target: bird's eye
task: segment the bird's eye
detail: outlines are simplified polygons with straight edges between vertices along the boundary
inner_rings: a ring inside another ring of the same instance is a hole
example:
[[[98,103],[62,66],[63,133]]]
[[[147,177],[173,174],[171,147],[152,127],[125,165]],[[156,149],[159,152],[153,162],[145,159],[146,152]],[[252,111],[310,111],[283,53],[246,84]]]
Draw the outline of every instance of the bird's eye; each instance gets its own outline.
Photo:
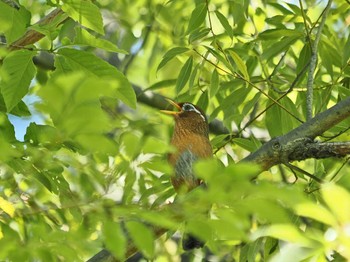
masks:
[[[182,108],[184,111],[196,111],[193,105],[189,104],[184,104]]]

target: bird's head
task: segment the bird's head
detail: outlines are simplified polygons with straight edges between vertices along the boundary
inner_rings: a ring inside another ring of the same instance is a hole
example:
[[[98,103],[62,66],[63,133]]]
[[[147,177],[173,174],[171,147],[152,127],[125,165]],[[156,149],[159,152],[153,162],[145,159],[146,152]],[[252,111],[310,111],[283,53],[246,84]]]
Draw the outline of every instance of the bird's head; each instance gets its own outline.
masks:
[[[169,99],[167,99],[169,103],[173,105],[178,111],[161,110],[163,113],[174,116],[175,122],[175,129],[180,129],[186,131],[188,131],[205,135],[208,135],[209,131],[208,122],[205,114],[202,109],[192,103],[188,102],[177,103]]]

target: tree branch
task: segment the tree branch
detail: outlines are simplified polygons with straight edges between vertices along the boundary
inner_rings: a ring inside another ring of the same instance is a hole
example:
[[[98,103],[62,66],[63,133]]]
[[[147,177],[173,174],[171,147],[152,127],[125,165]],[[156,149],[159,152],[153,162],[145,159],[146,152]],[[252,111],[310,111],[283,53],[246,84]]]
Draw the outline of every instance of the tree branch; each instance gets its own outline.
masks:
[[[313,92],[314,74],[316,66],[318,51],[317,53],[318,48],[318,44],[321,36],[324,25],[326,21],[327,15],[332,3],[332,0],[329,0],[325,9],[323,13],[321,22],[319,26],[313,46],[311,46],[311,53],[310,64],[307,82],[306,106],[306,119],[309,120],[312,118],[313,114],[312,110],[313,108]],[[307,32],[307,27],[306,30]]]
[[[319,145],[312,140],[340,122],[350,116],[350,96],[329,109],[316,115],[316,116],[285,135],[272,139],[256,151],[244,159],[242,160],[253,162],[259,164],[264,171],[275,165],[280,163],[284,163],[295,160],[303,160],[310,157],[323,158],[327,156],[330,157],[338,157],[348,155],[349,142],[341,143],[319,143]],[[306,147],[304,146],[309,146],[309,151],[300,155],[296,154],[296,152],[301,152],[300,148]],[[320,150],[319,154],[313,151],[313,150]]]
[[[17,50],[25,47],[25,46],[33,44],[42,39],[45,35],[36,31],[32,29],[28,29],[23,36],[14,42],[10,44],[9,50]],[[61,20],[60,23],[61,23],[67,19],[68,17],[60,8],[56,8],[51,12],[36,23],[34,24],[40,25],[44,25],[48,24],[52,22],[60,16],[64,15]]]

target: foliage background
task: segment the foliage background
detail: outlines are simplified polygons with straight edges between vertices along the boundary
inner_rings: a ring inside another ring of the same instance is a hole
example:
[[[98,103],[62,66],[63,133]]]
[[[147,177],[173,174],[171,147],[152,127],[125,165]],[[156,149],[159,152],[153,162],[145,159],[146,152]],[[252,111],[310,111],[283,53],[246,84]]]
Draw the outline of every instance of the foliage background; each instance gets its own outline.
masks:
[[[0,177],[0,259],[12,261],[85,261],[105,247],[108,251],[103,258],[123,260],[136,250],[140,250],[145,257],[156,261],[205,258],[226,261],[302,261],[346,261],[350,259],[350,210],[349,149],[349,117],[334,125],[318,138],[319,142],[336,142],[344,151],[341,158],[307,159],[303,156],[291,166],[284,159],[268,170],[262,170],[253,163],[239,162],[272,138],[287,134],[315,115],[349,97],[350,11],[348,1],[223,1],[219,0],[175,1],[140,0],[134,1],[86,1],[82,0],[46,1],[4,1],[0,2],[1,41],[0,102]],[[173,121],[159,113],[157,109],[166,107],[163,96],[196,103],[207,112],[211,126],[211,140],[215,153],[214,160],[197,164],[195,170],[208,184],[208,190],[199,189],[171,203],[175,193],[169,182],[171,169],[166,162]],[[205,249],[185,254],[172,235],[176,230],[189,232],[208,242]],[[19,128],[27,119],[31,119],[23,138],[18,136]],[[21,124],[14,125],[14,119],[19,119]]]

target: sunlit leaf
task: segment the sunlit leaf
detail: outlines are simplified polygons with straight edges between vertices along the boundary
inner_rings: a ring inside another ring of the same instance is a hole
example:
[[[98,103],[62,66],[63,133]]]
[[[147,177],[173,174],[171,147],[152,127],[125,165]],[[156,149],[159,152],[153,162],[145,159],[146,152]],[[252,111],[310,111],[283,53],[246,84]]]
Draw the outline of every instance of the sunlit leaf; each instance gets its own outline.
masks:
[[[350,205],[350,193],[345,189],[341,187],[331,183],[324,185],[321,191],[322,196],[328,207],[339,223],[345,224],[350,222],[350,209],[348,208]]]
[[[336,225],[336,221],[334,215],[328,210],[321,205],[314,203],[310,202],[308,203],[301,203],[297,205],[296,205],[295,209],[297,214],[304,217],[308,217],[316,220],[331,226],[335,226]]]
[[[215,13],[221,24],[224,28],[226,33],[232,38],[233,36],[233,30],[227,19],[222,13],[217,10],[216,9]]]
[[[241,59],[239,55],[231,49],[227,50],[237,66],[238,70],[243,74],[244,79],[249,81],[250,79],[245,62]]]
[[[1,209],[5,212],[10,216],[13,217],[15,212],[15,208],[13,204],[10,202],[1,197],[0,198],[0,209]]]
[[[103,22],[101,13],[98,7],[89,1],[79,0],[65,0],[61,8],[73,19],[78,22],[82,25],[97,32],[97,33],[104,34]]]
[[[252,234],[252,238],[254,239],[258,239],[260,237],[264,236],[268,236],[276,238],[282,240],[294,243],[298,243],[305,246],[312,247],[314,243],[304,235],[302,231],[298,229],[293,225],[289,224],[275,224],[273,225],[259,228],[259,229]]]
[[[81,28],[76,28],[76,37],[74,40],[74,44],[88,46],[90,46],[102,49],[110,52],[114,52],[124,54],[128,54],[128,52],[124,50],[119,48],[114,44],[108,40],[100,38],[101,37],[96,37],[89,33],[88,31]]]

